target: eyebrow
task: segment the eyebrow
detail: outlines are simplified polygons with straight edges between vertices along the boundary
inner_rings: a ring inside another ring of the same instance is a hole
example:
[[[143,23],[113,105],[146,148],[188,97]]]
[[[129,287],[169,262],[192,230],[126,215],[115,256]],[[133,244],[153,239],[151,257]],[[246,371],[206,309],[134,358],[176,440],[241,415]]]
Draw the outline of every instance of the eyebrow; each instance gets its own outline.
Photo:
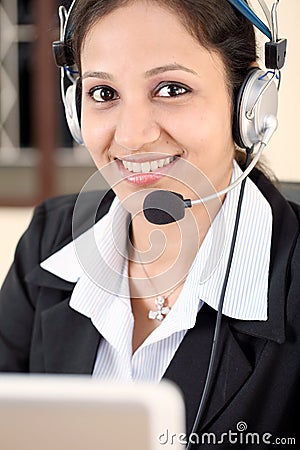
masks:
[[[174,64],[170,64],[151,69],[147,71],[146,70],[145,77],[148,78],[154,76],[158,74],[163,73],[168,71],[172,71],[181,70],[186,72],[191,73],[197,76],[198,76],[198,73],[191,69],[182,65],[177,63],[172,63]]]
[[[98,71],[88,71],[83,74],[82,79],[91,78],[99,78],[111,81],[115,80],[114,79],[114,77],[110,74],[106,72]]]
[[[198,76],[198,73],[191,69],[182,65],[177,63],[172,63],[174,64],[170,64],[162,66],[157,67],[149,70],[145,72],[145,78],[149,78],[156,75],[169,71],[172,71],[181,70],[195,75]],[[83,74],[82,79],[91,78],[100,78],[105,80],[114,81],[114,78],[112,74],[106,72],[100,71],[88,71]]]

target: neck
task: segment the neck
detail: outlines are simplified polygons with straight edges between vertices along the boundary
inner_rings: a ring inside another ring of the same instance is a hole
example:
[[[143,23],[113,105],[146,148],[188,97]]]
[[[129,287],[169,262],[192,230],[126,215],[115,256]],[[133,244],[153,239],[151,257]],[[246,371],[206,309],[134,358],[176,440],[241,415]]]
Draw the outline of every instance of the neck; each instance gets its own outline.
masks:
[[[144,297],[168,293],[171,290],[183,283],[210,226],[212,219],[203,205],[200,205],[193,209],[197,209],[197,216],[201,217],[196,219],[194,212],[189,209],[186,213],[185,218],[178,222],[161,226],[153,225],[146,220],[143,214],[136,215],[132,222],[132,232],[131,239],[132,245],[130,255],[130,277],[136,281],[132,283],[133,290],[135,286],[137,289],[132,291],[133,296],[137,298],[142,291]],[[147,280],[147,277],[151,279],[152,283]]]

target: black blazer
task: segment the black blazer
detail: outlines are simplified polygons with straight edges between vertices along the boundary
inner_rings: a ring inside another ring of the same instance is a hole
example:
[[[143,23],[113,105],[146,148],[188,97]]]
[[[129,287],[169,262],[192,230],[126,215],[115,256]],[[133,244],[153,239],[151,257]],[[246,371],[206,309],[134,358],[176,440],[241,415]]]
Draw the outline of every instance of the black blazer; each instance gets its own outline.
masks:
[[[220,343],[215,370],[215,379],[209,404],[200,431],[216,433],[216,437],[230,430],[237,432],[236,424],[243,420],[247,425],[247,431],[258,433],[260,437],[260,445],[250,446],[241,442],[236,448],[263,448],[262,437],[264,433],[271,433],[270,442],[282,438],[296,437],[298,426],[296,415],[299,403],[300,365],[300,242],[299,237],[300,207],[287,202],[261,172],[254,170],[251,177],[270,204],[273,212],[273,229],[269,285],[269,317],[267,321],[241,321],[223,316]],[[16,250],[15,259],[0,293],[0,372],[30,372],[80,374],[91,374],[101,337],[88,318],[69,308],[69,301],[74,285],[59,278],[40,268],[39,263],[71,241],[72,214],[77,195],[71,195],[48,200],[36,209],[31,224],[21,239]],[[216,312],[205,304],[199,313],[195,327],[188,331],[163,377],[174,381],[182,389],[187,409],[187,431],[191,430],[205,381],[216,316]],[[87,219],[98,203],[99,193],[87,193],[86,208],[82,216],[82,232],[87,228]],[[113,198],[111,191],[105,198],[98,213],[97,219],[106,214]],[[215,448],[231,448],[226,437]],[[215,447],[211,444],[200,446],[209,450]]]

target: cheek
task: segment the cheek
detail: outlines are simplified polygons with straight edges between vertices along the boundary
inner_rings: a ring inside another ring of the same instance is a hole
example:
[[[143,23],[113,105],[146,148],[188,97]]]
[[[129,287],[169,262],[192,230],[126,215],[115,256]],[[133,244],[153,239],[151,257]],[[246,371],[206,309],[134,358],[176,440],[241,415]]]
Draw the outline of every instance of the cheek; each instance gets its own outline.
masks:
[[[95,114],[91,113],[89,108],[86,108],[83,103],[81,113],[81,128],[83,139],[85,143],[89,148],[93,142],[96,142],[96,137],[98,133],[99,135],[99,128],[97,125],[97,121],[95,118]]]
[[[210,105],[203,111],[202,109],[200,113],[194,115],[193,121],[191,123],[192,126],[187,126],[185,133],[188,136],[190,132],[190,137],[193,147],[197,146],[197,144],[202,147],[203,152],[207,151],[211,152],[216,151],[228,150],[228,146],[233,144],[232,133],[232,129],[231,110],[230,105],[224,102],[224,103]]]
[[[169,120],[169,124],[165,126],[167,129],[172,130],[172,135],[184,148],[188,152],[197,152],[197,154],[202,154],[212,150],[214,148],[221,146],[227,147],[232,140],[232,126],[228,111],[216,111],[208,107],[203,110],[198,108],[190,109],[188,114],[182,114],[177,117],[172,116]]]
[[[81,128],[83,140],[91,155],[95,161],[100,160],[107,156],[109,147],[110,147],[112,141],[113,135],[111,128],[108,125],[108,121],[104,122],[102,118],[98,116],[98,114],[87,109],[83,105],[81,116]]]

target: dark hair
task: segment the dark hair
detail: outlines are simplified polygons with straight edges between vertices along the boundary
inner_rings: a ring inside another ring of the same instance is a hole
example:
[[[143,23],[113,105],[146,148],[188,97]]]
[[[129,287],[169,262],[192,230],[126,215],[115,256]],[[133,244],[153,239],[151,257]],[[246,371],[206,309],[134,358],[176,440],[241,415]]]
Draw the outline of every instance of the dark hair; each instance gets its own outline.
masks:
[[[256,59],[256,43],[253,25],[246,19],[226,0],[148,0],[153,4],[154,2],[176,13],[189,33],[198,40],[200,44],[209,50],[216,51],[221,57],[225,67],[230,95],[233,99],[244,79],[250,66]],[[80,71],[80,56],[82,45],[89,30],[97,21],[116,9],[139,0],[78,0],[73,9],[70,20],[69,35],[71,36],[70,43],[75,62]]]

